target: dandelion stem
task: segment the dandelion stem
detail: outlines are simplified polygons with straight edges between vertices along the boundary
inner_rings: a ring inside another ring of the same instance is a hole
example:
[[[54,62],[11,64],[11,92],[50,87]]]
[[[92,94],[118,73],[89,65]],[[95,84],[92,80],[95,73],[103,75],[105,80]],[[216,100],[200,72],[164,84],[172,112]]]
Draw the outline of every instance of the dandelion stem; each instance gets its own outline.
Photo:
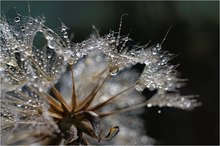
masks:
[[[54,118],[57,119],[61,120],[63,118],[60,114],[56,113],[55,113],[52,111],[48,110],[48,114],[49,116]]]
[[[92,77],[95,79],[96,79],[100,77],[102,76],[100,75],[102,75],[110,68],[106,67],[104,70],[97,74]]]
[[[133,85],[127,88],[122,91],[111,97],[105,101],[94,106],[88,109],[89,111],[93,111],[97,110],[110,103],[117,97],[121,94],[133,88],[136,84]]]
[[[68,112],[72,112],[71,111],[69,107],[63,98],[60,93],[55,87],[53,84],[52,89],[53,92],[60,102],[62,107],[64,111]]]
[[[48,94],[46,95],[47,101],[47,103],[48,101],[52,109],[62,113],[63,111],[63,109],[62,109],[60,104],[52,97]]]
[[[71,101],[72,105],[72,109],[71,109],[73,113],[75,111],[77,102],[77,98],[75,88],[74,75],[73,69],[73,65],[71,64],[70,63],[70,68],[72,79],[72,103]]]
[[[97,89],[93,91],[95,92],[91,92],[91,94],[87,97],[85,99],[82,103],[77,110],[77,112],[82,110],[88,108],[91,103],[96,95],[97,95],[98,92],[104,84],[107,79],[109,78],[110,74],[108,74],[99,86],[100,87],[94,88]]]
[[[144,101],[146,102],[142,103],[129,107],[122,109],[117,110],[110,112],[98,113],[99,117],[101,118],[111,115],[121,113],[130,111],[138,109],[148,104],[148,101]]]

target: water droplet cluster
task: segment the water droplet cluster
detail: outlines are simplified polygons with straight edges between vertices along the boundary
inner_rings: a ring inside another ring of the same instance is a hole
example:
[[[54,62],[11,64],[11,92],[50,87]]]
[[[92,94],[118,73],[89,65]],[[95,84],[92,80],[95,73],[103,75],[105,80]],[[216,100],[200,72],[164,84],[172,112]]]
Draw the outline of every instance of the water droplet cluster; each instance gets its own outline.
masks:
[[[62,45],[58,35],[50,29],[43,25],[45,19],[40,17],[35,19],[31,17],[27,16],[22,16],[18,15],[12,20],[7,20],[2,16],[0,25],[1,29],[1,47],[0,58],[1,62],[0,67],[2,86],[1,90],[13,90],[26,84],[32,84],[36,87],[42,88],[42,90],[47,90],[51,83],[51,81],[56,82],[59,77],[65,70],[66,64],[63,60],[63,56],[59,55],[56,51],[62,49],[63,45]],[[42,33],[47,41],[44,47],[38,49],[34,44],[34,40],[38,33]]]
[[[175,92],[182,84],[182,80],[177,77],[176,66],[169,64],[172,54],[162,51],[160,43],[155,46],[148,47],[148,44],[143,46],[130,46],[126,44],[132,40],[127,36],[120,36],[118,32],[111,31],[108,35],[101,37],[98,35],[94,35],[90,38],[80,43],[71,43],[68,37],[67,28],[64,23],[61,22],[61,27],[60,29],[61,35],[59,35],[49,28],[44,25],[45,19],[40,17],[35,19],[29,16],[22,16],[18,14],[12,21],[8,20],[2,16],[0,25],[1,29],[1,53],[0,57],[1,63],[0,69],[2,82],[3,86],[2,89],[14,89],[28,84],[38,88],[42,91],[47,90],[50,86],[52,82],[56,82],[64,71],[66,67],[66,63],[71,64],[77,63],[78,60],[89,53],[95,51],[100,51],[104,53],[109,67],[110,74],[114,76],[121,70],[128,66],[137,64],[138,63],[145,64],[144,70],[137,82],[136,88],[138,91],[142,91],[146,88],[152,90],[156,89],[165,93],[169,91]],[[43,34],[46,44],[41,48],[34,47],[34,40],[39,32]]]
[[[195,107],[200,105],[196,99],[193,99],[197,96],[193,96],[187,95],[189,96],[183,96],[178,93],[166,93],[166,94],[162,92],[158,92],[157,94],[153,95],[153,97],[148,100],[148,107],[156,106],[163,107],[170,107],[179,108],[185,110],[190,110],[194,108]]]

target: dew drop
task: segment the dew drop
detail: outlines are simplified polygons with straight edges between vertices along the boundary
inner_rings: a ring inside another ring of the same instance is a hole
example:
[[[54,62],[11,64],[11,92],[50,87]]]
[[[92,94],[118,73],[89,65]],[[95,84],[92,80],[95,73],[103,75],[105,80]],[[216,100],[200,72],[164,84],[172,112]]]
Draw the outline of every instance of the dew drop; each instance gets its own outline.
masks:
[[[20,20],[20,17],[15,17],[14,20],[17,24]]]
[[[33,20],[30,20],[29,23],[31,26],[33,24]]]
[[[24,61],[26,59],[23,57],[22,56],[21,61]]]
[[[117,69],[110,70],[110,75],[113,76],[117,75],[118,71],[119,73],[119,68],[115,68]]]
[[[68,38],[68,34],[69,33],[65,32],[63,37],[66,38]]]
[[[18,104],[17,107],[21,107],[23,105]]]
[[[36,105],[32,105],[33,108],[36,108],[38,106]]]
[[[152,105],[153,104],[149,103],[148,102],[147,107],[152,107]]]
[[[25,27],[23,26],[21,26],[21,31],[25,31]]]
[[[63,24],[61,29],[61,33],[62,32],[66,31],[67,27]]]
[[[45,37],[47,40],[53,40],[53,37],[52,36],[47,34]]]
[[[52,49],[56,48],[55,47],[55,41],[53,40],[48,40],[48,47]]]
[[[152,54],[155,55],[158,53],[155,51],[153,51]]]
[[[49,60],[52,56],[53,55],[48,55],[47,57]]]
[[[135,87],[136,90],[141,92],[145,89],[144,88],[141,84],[137,82],[138,83]]]
[[[152,50],[152,54],[155,55],[157,55],[157,48],[154,47]]]
[[[186,103],[186,108],[190,108],[191,107],[191,103]]]
[[[156,47],[158,51],[161,50],[161,45],[159,44],[157,44]]]
[[[81,53],[77,52],[76,55],[78,57],[82,56],[81,55]]]
[[[161,110],[158,110],[158,114],[161,114]]]

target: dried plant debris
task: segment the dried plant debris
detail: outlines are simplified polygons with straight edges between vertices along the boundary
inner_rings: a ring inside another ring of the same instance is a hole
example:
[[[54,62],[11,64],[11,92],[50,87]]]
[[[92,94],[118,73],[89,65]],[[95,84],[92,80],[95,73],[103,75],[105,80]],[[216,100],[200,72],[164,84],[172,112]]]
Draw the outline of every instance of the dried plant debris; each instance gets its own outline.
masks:
[[[60,32],[55,32],[43,24],[46,20],[42,17],[35,18],[18,14],[13,20],[7,19],[2,15],[0,24],[1,30],[0,76],[1,80],[1,144],[36,144],[47,145],[51,144],[58,145],[102,144],[153,144],[154,140],[146,135],[144,131],[144,125],[138,115],[151,106],[168,107],[173,107],[185,110],[190,110],[199,105],[194,95],[183,96],[177,91],[185,81],[177,77],[176,66],[169,63],[173,55],[161,49],[162,43],[155,46],[148,47],[148,45],[141,46],[127,45],[130,40],[129,36],[120,36],[121,22],[118,33],[111,31],[108,35],[101,36],[97,33],[81,43],[72,43],[68,37],[67,28],[62,22]],[[151,97],[145,97],[140,93],[146,88],[153,90],[157,90],[156,94]],[[137,72],[131,67],[139,63],[146,65],[142,73]],[[55,86],[58,82],[59,87]],[[37,45],[40,41],[41,45]]]

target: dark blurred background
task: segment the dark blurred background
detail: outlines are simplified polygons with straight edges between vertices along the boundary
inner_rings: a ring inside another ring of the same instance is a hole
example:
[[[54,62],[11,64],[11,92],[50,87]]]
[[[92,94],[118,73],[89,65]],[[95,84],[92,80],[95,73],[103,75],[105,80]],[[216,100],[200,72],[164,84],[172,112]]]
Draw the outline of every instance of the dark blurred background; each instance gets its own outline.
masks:
[[[151,40],[151,44],[160,43],[168,29],[172,24],[172,27],[164,44],[163,49],[179,55],[173,59],[173,63],[181,64],[178,68],[183,78],[188,78],[187,86],[183,87],[181,91],[182,94],[195,94],[200,96],[199,100],[204,104],[190,112],[169,108],[163,108],[158,115],[158,108],[153,108],[147,109],[146,113],[141,116],[145,119],[146,130],[148,135],[158,140],[156,144],[219,144],[219,78],[219,62],[218,58],[219,54],[219,1],[194,1],[152,2],[148,1],[138,2],[105,2],[97,1],[99,2],[51,1],[50,2],[38,1],[34,2],[30,1],[31,13],[32,17],[45,15],[46,19],[46,25],[52,28],[59,29],[60,23],[59,18],[70,28],[70,32],[75,36],[74,41],[77,42],[87,39],[92,31],[92,25],[95,25],[100,31],[101,35],[108,33],[110,29],[117,31],[118,30],[120,18],[122,14],[127,13],[130,15],[123,19],[122,35],[130,33],[130,37],[133,38],[135,43],[146,44]],[[23,15],[28,15],[28,2],[13,2],[1,1],[1,10],[2,14],[8,16],[16,11]]]

